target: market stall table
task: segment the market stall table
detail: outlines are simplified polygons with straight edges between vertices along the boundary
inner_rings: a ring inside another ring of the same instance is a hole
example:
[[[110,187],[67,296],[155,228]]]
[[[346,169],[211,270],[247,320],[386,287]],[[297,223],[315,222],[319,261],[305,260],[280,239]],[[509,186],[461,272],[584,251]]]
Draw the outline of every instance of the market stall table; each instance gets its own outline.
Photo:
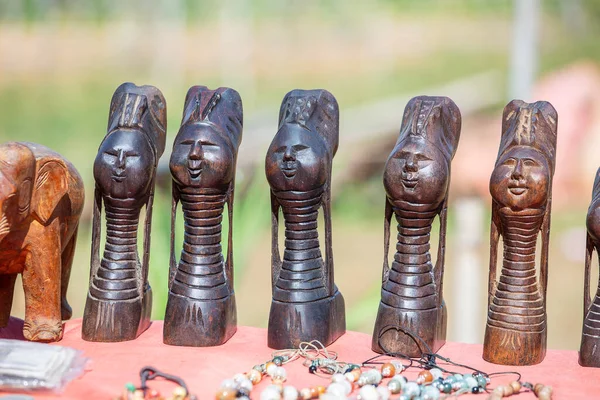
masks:
[[[237,332],[224,346],[199,348],[169,346],[162,343],[163,321],[154,321],[149,329],[134,341],[115,343],[102,343],[86,342],[81,339],[81,319],[66,322],[62,341],[58,345],[69,346],[83,351],[90,361],[83,375],[69,384],[59,397],[67,399],[112,399],[123,392],[125,384],[129,382],[139,385],[139,370],[145,366],[152,366],[164,372],[180,376],[199,400],[212,400],[221,382],[237,373],[249,371],[253,366],[271,359],[272,350],[267,347],[267,330],[250,327],[239,327]],[[544,361],[540,365],[525,367],[498,366],[481,360],[482,345],[448,343],[438,352],[451,360],[489,372],[518,370],[523,376],[523,380],[535,383],[541,382],[554,388],[554,399],[600,399],[600,369],[580,367],[577,362],[577,351],[549,350]],[[339,353],[339,360],[359,363],[375,355],[370,349],[372,336],[362,333],[348,332],[328,348]],[[299,360],[285,365],[288,375],[287,383],[299,388],[328,384],[329,380],[310,374]],[[22,321],[12,318],[8,328],[0,329],[0,338],[21,338]],[[149,386],[157,389],[166,395],[171,393],[176,385],[163,381],[150,381]],[[251,399],[259,399],[260,391],[270,383],[270,379],[264,379],[252,393]],[[410,369],[403,374],[409,379],[415,379],[418,369]],[[534,399],[533,393],[522,393],[511,398]],[[494,379],[493,384],[514,380],[514,376],[509,376],[503,379]],[[36,399],[56,398],[57,395],[36,395]],[[467,397],[485,399],[486,395],[467,395]]]

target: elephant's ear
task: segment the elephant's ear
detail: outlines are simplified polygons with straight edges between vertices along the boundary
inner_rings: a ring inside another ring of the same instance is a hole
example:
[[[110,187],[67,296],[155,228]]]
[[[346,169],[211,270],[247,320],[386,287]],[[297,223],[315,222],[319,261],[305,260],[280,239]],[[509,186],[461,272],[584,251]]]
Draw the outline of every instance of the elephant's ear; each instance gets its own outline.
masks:
[[[32,196],[31,209],[41,223],[46,224],[49,220],[58,204],[66,193],[68,188],[67,179],[67,167],[61,160],[51,160],[38,164],[35,184]]]

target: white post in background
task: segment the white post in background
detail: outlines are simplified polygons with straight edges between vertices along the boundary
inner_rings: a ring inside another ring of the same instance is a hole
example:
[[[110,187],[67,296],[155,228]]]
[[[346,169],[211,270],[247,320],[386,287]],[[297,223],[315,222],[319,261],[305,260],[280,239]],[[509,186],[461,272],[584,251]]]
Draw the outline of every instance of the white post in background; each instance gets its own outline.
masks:
[[[485,208],[482,200],[478,197],[463,197],[455,199],[453,211],[456,223],[456,227],[453,231],[456,237],[455,241],[456,255],[453,265],[452,280],[452,308],[450,312],[452,316],[451,333],[452,340],[467,343],[482,343],[485,324],[485,309],[487,305],[487,277],[488,266],[486,262],[480,258],[480,250],[484,237],[484,222]]]
[[[512,47],[510,64],[509,83],[509,100],[516,99],[520,99],[526,101],[531,101],[530,96],[536,73],[538,56],[537,49],[539,20],[540,14],[540,0],[514,0],[514,18]]]

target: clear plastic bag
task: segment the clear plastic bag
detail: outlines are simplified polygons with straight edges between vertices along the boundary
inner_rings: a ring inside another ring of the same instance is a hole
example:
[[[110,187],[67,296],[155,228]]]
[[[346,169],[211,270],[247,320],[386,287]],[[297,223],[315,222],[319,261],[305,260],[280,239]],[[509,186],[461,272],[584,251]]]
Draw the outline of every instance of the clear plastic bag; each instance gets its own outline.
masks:
[[[50,390],[60,392],[68,382],[82,374],[88,359],[84,357],[81,351],[72,348],[47,344],[5,339],[0,339],[0,390]]]

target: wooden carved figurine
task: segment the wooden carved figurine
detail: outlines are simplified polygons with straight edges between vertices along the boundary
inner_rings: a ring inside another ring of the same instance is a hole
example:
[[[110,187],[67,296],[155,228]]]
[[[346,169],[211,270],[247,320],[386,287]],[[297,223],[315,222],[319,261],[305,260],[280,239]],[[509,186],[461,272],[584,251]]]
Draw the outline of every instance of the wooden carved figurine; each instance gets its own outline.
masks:
[[[281,106],[279,118],[279,128],[268,150],[266,158],[266,175],[271,188],[272,230],[272,303],[270,311],[268,330],[268,346],[277,349],[298,347],[299,342],[316,339],[328,346],[345,332],[345,309],[343,297],[334,283],[334,277],[331,232],[331,206],[330,201],[332,161],[338,146],[339,126],[339,111],[336,99],[327,90],[294,90],[286,95]],[[322,257],[317,229],[318,210],[323,207],[325,226],[325,258]],[[285,248],[282,260],[279,251],[278,236],[279,212],[281,207],[285,223]]]
[[[235,173],[237,153],[242,137],[243,112],[241,98],[235,90],[228,88],[210,90],[203,86],[194,86],[188,91],[181,128],[175,140],[170,161],[170,169],[173,176],[171,222],[171,256],[169,280],[169,292],[164,325],[164,343],[181,346],[216,346],[224,343],[235,333],[237,320],[233,281],[233,266],[232,225]],[[176,210],[180,201],[184,217],[184,235],[183,246],[179,262],[176,261],[174,247]],[[227,207],[229,225],[227,255],[224,260],[221,244],[222,217],[225,203]]]
[[[591,203],[588,210],[586,223],[587,227],[586,254],[585,263],[584,288],[584,317],[581,344],[579,355],[579,364],[586,367],[593,367],[600,368],[600,281],[593,302],[590,297],[590,277],[593,253],[595,249],[600,256],[600,171],[599,168],[594,183]]]
[[[148,283],[148,270],[153,198],[157,163],[165,148],[166,130],[166,104],[162,93],[153,86],[137,86],[131,83],[125,83],[118,88],[112,98],[109,116],[107,134],[101,144],[94,163],[95,193],[93,220],[90,284],[83,318],[82,338],[89,341],[112,342],[133,340],[149,327],[152,301],[151,289]],[[140,211],[145,205],[145,221],[142,260],[138,255],[138,230]],[[101,234],[101,211],[103,202],[106,213],[106,241],[102,258],[99,253]]]
[[[435,352],[445,343],[447,312],[442,293],[444,265],[448,193],[450,178],[450,166],[458,145],[461,127],[461,117],[459,109],[451,99],[444,97],[419,96],[410,100],[405,109],[398,140],[386,163],[383,180],[386,193],[384,228],[384,259],[381,298],[372,340],[372,350],[378,352],[397,352],[418,357],[429,348]],[[430,251],[430,232],[436,215],[440,221],[440,235],[435,269],[431,262]],[[388,262],[391,218],[395,215],[398,226],[396,252],[390,269]]]
[[[0,145],[0,327],[6,327],[10,317],[15,281],[18,274],[22,274],[26,310],[23,332],[25,338],[32,341],[51,342],[61,340],[63,331],[62,321],[71,317],[72,311],[66,299],[67,290],[76,243],[79,220],[84,205],[84,187],[82,179],[73,165],[58,154],[39,144],[23,142],[11,142]]]
[[[490,181],[490,192],[492,196],[492,212],[490,250],[488,316],[484,341],[483,358],[492,363],[508,365],[532,365],[543,361],[546,350],[546,297],[551,204],[551,192],[555,161],[557,126],[557,113],[550,103],[542,101],[530,104],[514,99],[505,107],[502,122],[502,133],[498,156]],[[497,248],[500,235],[503,240],[503,262],[499,280],[497,278]],[[542,239],[539,280],[536,271],[536,245],[539,232]]]

